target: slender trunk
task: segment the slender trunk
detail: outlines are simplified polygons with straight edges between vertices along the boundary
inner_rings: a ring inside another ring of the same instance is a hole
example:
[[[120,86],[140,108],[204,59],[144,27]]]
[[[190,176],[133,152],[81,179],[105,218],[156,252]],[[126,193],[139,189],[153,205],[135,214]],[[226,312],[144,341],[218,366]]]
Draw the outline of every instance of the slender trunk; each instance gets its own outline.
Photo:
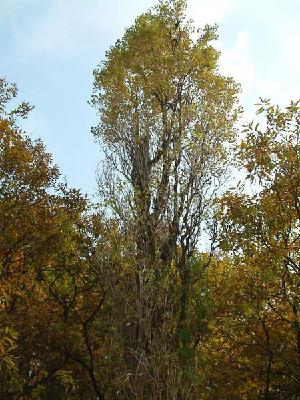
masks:
[[[267,363],[266,374],[265,383],[264,400],[269,400],[270,398],[270,387],[271,377],[272,367],[273,353],[270,346],[270,340],[269,331],[264,322],[263,324],[263,328],[265,333],[266,338],[267,354]]]
[[[296,336],[296,344],[298,360],[298,367],[300,367],[300,325],[298,315],[298,306],[296,300],[293,305],[294,327],[295,332]]]

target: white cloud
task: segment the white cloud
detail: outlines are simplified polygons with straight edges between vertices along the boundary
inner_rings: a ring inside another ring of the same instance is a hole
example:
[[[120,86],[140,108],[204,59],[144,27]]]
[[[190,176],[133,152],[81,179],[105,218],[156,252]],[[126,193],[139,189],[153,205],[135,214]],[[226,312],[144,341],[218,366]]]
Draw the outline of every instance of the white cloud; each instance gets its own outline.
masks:
[[[288,104],[290,100],[300,98],[300,83],[299,79],[300,65],[299,39],[300,33],[300,24],[299,3],[295,0],[289,0],[285,3],[277,3],[276,8],[271,0],[258,4],[258,0],[247,4],[241,9],[243,1],[239,0],[189,0],[188,13],[190,18],[194,19],[196,25],[200,27],[207,23],[223,23],[226,17],[235,14],[238,22],[236,10],[239,11],[240,18],[248,23],[247,30],[241,30],[237,32],[232,47],[223,41],[222,36],[215,46],[221,51],[220,64],[221,73],[233,77],[242,87],[241,103],[251,115],[255,110],[253,104],[257,102],[259,97],[269,97],[272,102],[284,105]],[[252,29],[256,25],[262,37],[262,44],[258,39],[259,35]]]
[[[85,50],[100,44],[104,42],[106,38],[110,37],[119,31],[122,35],[126,25],[132,23],[137,13],[140,13],[154,4],[154,0],[145,0],[143,4],[136,5],[129,7],[123,0],[115,0],[108,3],[104,0],[54,0],[44,2],[42,7],[39,6],[37,0],[25,0],[34,4],[34,9],[37,13],[36,18],[31,18],[26,14],[24,19],[20,18],[20,24],[15,29],[15,43],[18,54],[33,56],[43,56],[58,57],[62,58],[77,55],[84,54]]]
[[[232,76],[237,82],[241,84],[242,89],[244,93],[248,92],[253,86],[255,79],[255,66],[250,54],[250,34],[246,31],[241,31],[237,33],[234,44],[231,48],[225,48],[221,41],[217,46],[221,50],[220,65],[220,71],[224,74],[228,76]]]
[[[1,26],[7,19],[13,19],[21,15],[27,11],[25,10],[32,5],[37,0],[1,0],[0,3],[0,22]]]
[[[243,91],[245,92],[252,88],[255,77],[255,70],[254,63],[251,58],[250,51],[250,34],[246,31],[239,31],[236,35],[233,45],[230,47],[224,45],[222,38],[214,44],[215,46],[221,53],[219,64],[221,73],[228,76],[232,76],[236,81],[241,84]],[[196,26],[202,27],[207,24],[221,23],[224,18],[234,12],[236,12],[241,3],[236,0],[192,0],[188,2],[188,16],[194,20]]]
[[[80,47],[85,45],[88,46],[88,39],[92,40],[95,35],[95,31],[97,19],[100,20],[101,12],[101,3],[93,1],[93,13],[90,7],[86,3],[79,0],[63,1],[54,0],[47,4],[36,20],[27,19],[26,23],[20,26],[16,33],[16,43],[17,51],[23,54],[42,56],[49,55],[61,57],[68,56],[78,52]],[[97,33],[101,32],[101,24],[97,28]]]
[[[273,36],[276,38],[273,58],[274,62],[268,73],[265,73],[264,82],[269,80],[274,83],[272,94],[274,101],[285,105],[291,101],[289,100],[295,100],[300,98],[300,83],[299,79],[300,67],[299,39],[300,33],[300,16],[292,17],[287,21],[281,21],[281,23],[273,27]]]
[[[206,24],[210,24],[219,23],[223,18],[234,10],[238,7],[238,0],[190,0],[188,3],[187,13],[189,18],[193,19],[196,26],[201,27]]]
[[[288,105],[290,101],[300,98],[300,82],[299,78],[300,68],[299,38],[300,36],[300,4],[298,0],[288,0],[274,4],[271,0],[260,3],[259,12],[255,12],[253,8],[250,13],[251,18],[255,21],[258,27],[263,27],[263,30],[259,28],[262,35],[262,43],[256,38],[252,48],[253,59],[255,62],[255,84],[253,90],[253,94],[255,91],[255,100],[259,97],[271,98],[271,102],[284,106]],[[251,33],[255,37],[255,31]],[[257,5],[253,7],[258,9]]]

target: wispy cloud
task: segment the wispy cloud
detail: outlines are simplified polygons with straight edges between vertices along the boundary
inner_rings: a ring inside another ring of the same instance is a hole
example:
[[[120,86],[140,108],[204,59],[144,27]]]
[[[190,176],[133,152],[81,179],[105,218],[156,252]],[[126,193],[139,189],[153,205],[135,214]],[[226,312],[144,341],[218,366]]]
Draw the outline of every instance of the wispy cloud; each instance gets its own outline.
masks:
[[[7,19],[12,20],[16,19],[20,17],[26,13],[26,10],[36,3],[36,0],[1,0],[0,3],[0,26],[4,24],[7,20]]]
[[[253,60],[251,60],[250,49],[250,34],[246,31],[241,31],[237,33],[234,43],[232,47],[226,47],[221,44],[217,47],[221,50],[220,67],[221,72],[227,75],[231,76],[239,83],[240,83],[244,91],[249,91],[253,85],[255,78],[255,68]]]
[[[273,98],[275,102],[281,103],[285,104],[291,100],[300,99],[300,82],[299,78],[300,70],[300,55],[299,48],[300,26],[300,14],[292,15],[288,20],[284,19],[273,25],[270,29],[274,38],[274,47],[272,53],[272,63],[267,71],[264,71],[261,77],[261,84],[265,94],[270,93],[269,96]]]
[[[35,56],[44,56],[67,57],[71,55],[75,55],[84,50],[84,46],[88,47],[92,40],[99,40],[99,37],[105,28],[102,21],[101,2],[93,1],[88,6],[86,2],[78,0],[67,1],[63,0],[53,0],[50,2],[46,3],[44,8],[38,12],[38,18],[28,18],[15,30],[16,45],[16,49],[18,53],[26,54],[30,57]]]
[[[121,34],[128,22],[134,20],[136,10],[130,8],[121,0],[116,0],[108,3],[103,0],[54,0],[48,1],[24,0],[33,7],[33,12],[31,16],[27,11],[22,18],[22,12],[25,8],[19,4],[16,0],[12,0],[13,6],[8,6],[4,7],[8,16],[14,19],[15,24],[14,29],[14,43],[17,54],[29,57],[54,57],[65,58],[71,56],[76,56],[83,54],[92,47],[115,34],[119,27]],[[144,5],[140,5],[140,13],[149,7],[156,3],[150,0],[145,0]]]
[[[230,13],[238,7],[238,0],[209,0],[211,1],[204,0],[192,0],[188,2],[188,7],[187,11],[190,18],[194,20],[195,24],[200,27],[204,26],[205,24],[209,24],[220,23],[224,17]]]

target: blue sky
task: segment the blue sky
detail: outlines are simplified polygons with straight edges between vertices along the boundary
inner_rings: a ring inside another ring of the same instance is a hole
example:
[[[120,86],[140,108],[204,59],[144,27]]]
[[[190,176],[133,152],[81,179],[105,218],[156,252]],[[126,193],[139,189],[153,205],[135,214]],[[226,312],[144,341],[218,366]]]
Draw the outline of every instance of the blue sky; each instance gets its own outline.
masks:
[[[105,57],[105,52],[123,33],[125,28],[134,22],[135,17],[157,2],[151,0],[0,0],[0,38],[1,42],[0,76],[4,76],[8,81],[18,83],[20,99],[29,100],[36,107],[23,127],[35,137],[41,137],[69,184],[91,194],[96,190],[95,170],[101,155],[99,145],[94,143],[89,129],[97,121],[95,111],[87,104],[92,88],[92,70]],[[224,74],[232,76],[242,85],[241,103],[245,109],[245,119],[253,118],[255,110],[254,104],[259,96],[271,98],[274,103],[285,105],[292,99],[300,98],[300,0],[188,0],[188,16],[194,20],[196,26],[200,27],[207,23],[218,23],[220,39],[216,45],[221,52],[220,69]]]

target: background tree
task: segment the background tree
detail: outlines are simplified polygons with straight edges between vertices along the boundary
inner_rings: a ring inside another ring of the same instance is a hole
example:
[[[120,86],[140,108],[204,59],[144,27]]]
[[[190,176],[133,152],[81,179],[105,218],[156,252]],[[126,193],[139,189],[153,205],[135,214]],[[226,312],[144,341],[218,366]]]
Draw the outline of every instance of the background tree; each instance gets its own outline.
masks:
[[[103,368],[103,325],[98,321],[105,295],[96,271],[94,249],[96,225],[100,227],[99,217],[87,215],[87,201],[77,190],[69,189],[59,182],[58,168],[52,164],[51,156],[47,153],[41,141],[33,141],[17,127],[17,117],[26,117],[31,107],[25,102],[12,111],[8,109],[9,103],[17,94],[16,87],[1,79],[0,84],[0,293],[0,400],[21,399],[63,399],[69,393],[68,398],[94,399],[102,397],[101,375]],[[97,237],[108,228],[97,229]]]
[[[240,144],[239,165],[245,167],[248,174],[246,180],[255,194],[249,194],[241,189],[229,192],[222,200],[223,211],[221,243],[223,248],[232,255],[236,270],[233,274],[233,282],[240,281],[239,287],[231,290],[228,299],[239,297],[233,302],[238,305],[231,308],[231,315],[227,312],[227,323],[222,320],[219,325],[221,330],[227,325],[229,332],[222,337],[227,348],[225,357],[229,358],[232,367],[244,374],[244,380],[239,376],[237,385],[241,387],[247,378],[246,398],[261,399],[296,399],[299,393],[299,245],[299,189],[300,177],[299,110],[298,103],[293,103],[283,111],[267,101],[263,101],[259,110],[265,117],[265,128],[252,124],[245,128],[246,138]]]

